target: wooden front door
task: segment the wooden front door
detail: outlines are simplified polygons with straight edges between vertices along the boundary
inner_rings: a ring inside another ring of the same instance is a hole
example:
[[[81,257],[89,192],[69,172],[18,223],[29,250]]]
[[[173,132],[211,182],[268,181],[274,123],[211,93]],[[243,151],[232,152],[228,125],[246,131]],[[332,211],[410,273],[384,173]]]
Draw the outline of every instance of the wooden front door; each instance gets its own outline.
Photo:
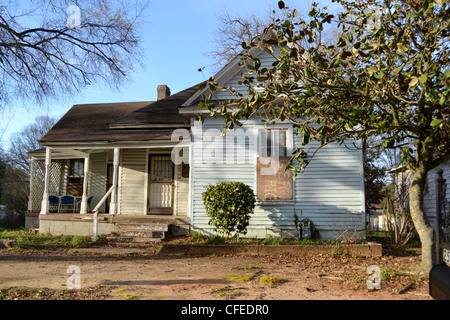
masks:
[[[171,215],[173,212],[173,196],[174,174],[174,165],[170,155],[150,155],[149,160],[149,193],[148,200],[149,198],[148,213],[151,214],[166,214]]]

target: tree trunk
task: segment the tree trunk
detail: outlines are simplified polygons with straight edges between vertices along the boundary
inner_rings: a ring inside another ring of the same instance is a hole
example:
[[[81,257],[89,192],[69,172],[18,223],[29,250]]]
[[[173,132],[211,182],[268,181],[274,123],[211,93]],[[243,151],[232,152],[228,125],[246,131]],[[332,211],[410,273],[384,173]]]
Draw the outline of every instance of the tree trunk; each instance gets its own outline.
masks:
[[[422,244],[422,255],[421,272],[428,273],[435,263],[435,243],[434,230],[431,226],[423,209],[424,197],[424,189],[428,170],[424,163],[419,163],[414,173],[409,191],[410,201],[410,212],[413,222]]]

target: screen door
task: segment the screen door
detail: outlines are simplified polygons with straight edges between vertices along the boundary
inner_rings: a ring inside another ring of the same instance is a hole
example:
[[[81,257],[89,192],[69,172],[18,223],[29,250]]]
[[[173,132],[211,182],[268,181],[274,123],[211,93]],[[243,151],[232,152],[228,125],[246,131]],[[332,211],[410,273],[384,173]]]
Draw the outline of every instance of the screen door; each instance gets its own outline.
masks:
[[[170,155],[150,155],[149,162],[149,207],[148,214],[173,214],[173,196],[174,174],[174,166]]]

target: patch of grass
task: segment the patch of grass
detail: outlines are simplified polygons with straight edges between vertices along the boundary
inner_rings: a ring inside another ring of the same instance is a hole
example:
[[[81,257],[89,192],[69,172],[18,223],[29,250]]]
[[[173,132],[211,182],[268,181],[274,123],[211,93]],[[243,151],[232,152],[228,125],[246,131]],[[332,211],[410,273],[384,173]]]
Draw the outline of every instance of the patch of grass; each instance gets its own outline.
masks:
[[[283,282],[283,280],[277,277],[271,276],[264,276],[260,278],[260,283],[266,285],[272,286],[277,285]]]
[[[230,286],[227,285],[221,288],[215,288],[211,289],[211,292],[217,296],[220,297],[222,297],[229,300],[230,299],[234,299],[241,295],[242,294],[241,289],[242,288],[234,288]]]
[[[170,243],[183,244],[215,244],[220,245],[225,244],[246,245],[244,244],[253,245],[339,245],[344,242],[322,239],[305,239],[299,240],[295,238],[275,237],[269,237],[264,239],[250,238],[239,238],[235,237],[228,239],[222,236],[218,235],[213,236],[209,236],[197,231],[193,231],[189,236],[184,237],[181,239],[177,239]]]
[[[22,249],[35,249],[46,248],[50,249],[59,248],[80,248],[85,247],[91,242],[91,238],[87,236],[76,236],[60,235],[38,234],[34,234],[24,230],[14,230],[2,229],[0,232],[0,238],[5,239],[14,240],[14,247]]]
[[[226,239],[224,237],[220,236],[214,236],[210,238],[206,241],[206,244],[213,244],[217,245],[226,244]]]
[[[143,298],[143,296],[139,295],[135,295],[123,294],[122,297],[125,300],[138,300]]]
[[[229,275],[225,277],[228,281],[237,282],[246,282],[251,280],[251,277],[249,276],[233,275]]]
[[[45,288],[12,287],[0,289],[0,300],[103,300],[110,296],[110,288],[101,286],[95,287],[77,290],[70,290],[62,289],[64,290]]]

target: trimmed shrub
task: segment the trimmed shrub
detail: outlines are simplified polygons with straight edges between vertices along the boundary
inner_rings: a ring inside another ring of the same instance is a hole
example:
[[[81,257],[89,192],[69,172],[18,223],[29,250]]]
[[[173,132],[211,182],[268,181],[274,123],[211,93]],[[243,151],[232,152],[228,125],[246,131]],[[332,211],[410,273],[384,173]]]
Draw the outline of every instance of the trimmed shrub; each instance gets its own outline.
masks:
[[[239,182],[230,182],[226,181],[212,185],[208,185],[203,193],[203,203],[206,209],[206,213],[210,217],[209,224],[215,227],[217,233],[224,234],[228,239],[233,232],[235,237],[246,234],[249,223],[250,217],[254,210],[256,198],[252,189],[243,183]]]

